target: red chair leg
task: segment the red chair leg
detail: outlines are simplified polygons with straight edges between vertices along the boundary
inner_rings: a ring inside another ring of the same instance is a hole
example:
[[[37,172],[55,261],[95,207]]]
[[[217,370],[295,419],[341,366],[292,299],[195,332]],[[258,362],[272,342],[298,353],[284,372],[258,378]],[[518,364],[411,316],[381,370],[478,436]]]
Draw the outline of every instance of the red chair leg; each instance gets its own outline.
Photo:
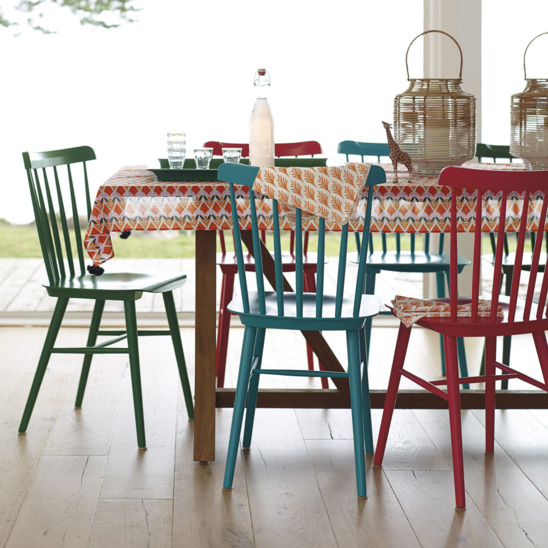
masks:
[[[494,380],[488,379],[496,373],[494,362],[496,358],[496,337],[486,337],[485,346],[485,373],[486,377],[485,386],[485,413],[486,435],[486,453],[494,453],[494,435],[495,413],[495,406],[496,388]]]
[[[548,385],[548,345],[545,334],[544,332],[538,332],[532,334],[537,352],[538,357],[545,384]]]
[[[217,383],[218,388],[224,387],[225,371],[226,367],[227,353],[231,314],[227,307],[231,300],[233,295],[235,272],[222,272],[222,280],[219,312],[218,329],[216,351],[216,361]]]
[[[457,341],[455,337],[444,336],[444,343],[446,359],[447,391],[448,397],[453,465],[454,484],[455,488],[456,507],[460,509],[465,509],[465,497],[463,455],[461,417],[460,392],[457,349]]]
[[[407,328],[402,324],[400,324],[396,345],[396,350],[394,356],[384,407],[377,444],[374,456],[373,464],[378,467],[382,464],[392,417],[397,397],[398,389],[410,336],[411,328]]]

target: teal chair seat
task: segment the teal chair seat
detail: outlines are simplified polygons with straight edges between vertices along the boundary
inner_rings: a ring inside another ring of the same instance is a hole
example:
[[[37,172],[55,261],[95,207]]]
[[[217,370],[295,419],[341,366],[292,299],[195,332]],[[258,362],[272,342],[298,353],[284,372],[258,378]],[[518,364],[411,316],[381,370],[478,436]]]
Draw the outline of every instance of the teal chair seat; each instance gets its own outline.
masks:
[[[92,149],[86,146],[52,151],[23,154],[38,234],[48,280],[44,285],[49,295],[57,300],[19,428],[20,433],[26,432],[49,362],[53,354],[75,354],[84,356],[75,403],[76,408],[81,408],[94,354],[127,354],[130,368],[138,446],[143,449],[146,445],[138,340],[139,336],[167,335],[171,337],[188,415],[193,419],[194,409],[175,305],[173,291],[185,283],[186,275],[182,273],[135,273],[106,273],[98,277],[86,273],[86,260],[82,238],[83,231],[91,214],[91,198],[89,188],[87,164],[96,157]],[[94,304],[86,345],[81,346],[59,347],[55,345],[69,301],[74,298],[92,300]],[[168,330],[137,330],[136,303],[145,293],[162,293],[168,324]],[[101,330],[100,325],[106,301],[124,302],[125,329]],[[85,203],[86,219],[82,227],[79,206]]]
[[[241,322],[245,325],[258,326],[262,323],[268,322],[270,327],[278,329],[303,330],[321,330],[321,331],[350,329],[357,330],[364,328],[366,318],[377,314],[382,306],[382,299],[368,295],[364,295],[360,302],[358,314],[354,315],[354,297],[348,295],[342,297],[340,315],[337,314],[337,296],[333,294],[323,294],[322,299],[322,316],[317,318],[317,298],[316,293],[302,293],[302,314],[298,315],[297,310],[297,298],[295,294],[289,293],[284,294],[283,303],[284,311],[283,315],[279,315],[277,295],[275,292],[264,292],[265,313],[261,313],[260,308],[262,299],[261,294],[254,292],[249,292],[249,309],[246,313],[241,297],[236,297],[229,305],[229,310],[233,313],[239,315]]]
[[[365,466],[365,451],[372,453],[373,445],[367,371],[368,363],[365,341],[366,320],[380,311],[381,301],[376,296],[364,294],[365,278],[365,255],[360,261],[355,281],[345,284],[348,236],[348,224],[341,227],[341,232],[333,232],[333,238],[339,237],[338,273],[336,282],[331,286],[325,276],[325,219],[318,219],[318,231],[310,234],[309,247],[315,248],[317,255],[317,280],[315,292],[305,292],[303,280],[304,258],[304,233],[300,209],[296,210],[295,243],[295,288],[290,288],[284,279],[280,238],[280,211],[277,200],[272,199],[273,217],[273,245],[271,251],[261,239],[258,225],[254,191],[249,193],[253,249],[255,260],[255,272],[246,272],[244,245],[247,241],[240,230],[235,186],[253,187],[259,168],[238,164],[223,163],[218,170],[218,179],[229,183],[240,295],[229,303],[229,310],[237,314],[245,327],[223,486],[228,489],[232,486],[242,427],[245,413],[245,423],[242,443],[244,447],[250,446],[259,389],[259,380],[262,375],[276,375],[343,378],[348,379],[353,429],[357,492],[360,497],[366,496]],[[317,371],[303,368],[273,369],[266,368],[268,356],[263,359],[264,340],[268,329],[299,330],[306,332],[341,331],[346,333],[348,368],[341,371]],[[386,181],[383,169],[373,165],[366,181],[366,190],[371,193],[373,185]],[[299,168],[299,175],[306,181],[313,179],[322,168]],[[365,250],[367,247],[372,199],[367,208],[363,236]],[[250,290],[251,281],[256,289]],[[274,291],[264,289],[273,286]],[[275,175],[286,175],[280,172]]]

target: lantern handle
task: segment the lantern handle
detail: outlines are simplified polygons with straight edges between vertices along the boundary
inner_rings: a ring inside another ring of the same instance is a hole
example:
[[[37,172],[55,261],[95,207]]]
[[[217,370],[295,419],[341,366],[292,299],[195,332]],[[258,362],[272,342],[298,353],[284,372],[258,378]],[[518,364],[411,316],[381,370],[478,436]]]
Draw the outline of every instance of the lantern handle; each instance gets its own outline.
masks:
[[[443,34],[450,38],[456,45],[459,51],[460,55],[460,59],[459,80],[462,80],[463,56],[462,50],[459,44],[455,38],[446,32],[444,31],[432,29],[433,30],[428,30],[423,32],[414,38],[409,45],[406,52],[405,63],[406,61],[407,79],[409,80],[408,55],[410,49],[413,43],[420,37],[429,33],[433,33],[434,32]]]
[[[541,36],[544,35],[548,34],[548,32],[543,32],[532,39],[529,43],[525,49],[523,60],[524,75],[524,79],[527,80],[526,71],[526,54],[529,48],[533,41],[534,41]]]

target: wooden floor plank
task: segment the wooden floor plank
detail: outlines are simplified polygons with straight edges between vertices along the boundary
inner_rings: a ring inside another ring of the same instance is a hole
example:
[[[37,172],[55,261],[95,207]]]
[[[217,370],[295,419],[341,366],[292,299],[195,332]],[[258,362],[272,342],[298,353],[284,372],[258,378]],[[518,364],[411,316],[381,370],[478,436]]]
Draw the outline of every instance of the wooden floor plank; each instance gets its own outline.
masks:
[[[261,546],[310,546],[325,547],[337,545],[333,529],[316,479],[311,461],[293,410],[258,409],[251,448],[240,455],[243,461],[256,545]]]
[[[537,490],[535,486],[515,464],[501,446],[497,444],[493,455],[485,455],[485,430],[472,411],[464,411],[462,420],[464,453],[465,484],[467,493],[468,503],[473,503],[482,514],[498,538],[504,538],[507,545],[516,546],[523,546],[529,543],[535,546],[548,546],[548,529],[545,525],[543,516],[548,515],[548,500]],[[436,410],[419,410],[414,413],[447,461],[451,462],[451,451],[448,412]]]
[[[146,450],[138,450],[129,370],[127,367],[120,397],[121,401],[109,453],[105,476],[101,491],[101,499],[172,499],[175,449],[177,397],[180,387],[175,359],[167,337],[164,344],[158,344],[159,338],[145,337],[139,340],[141,355],[141,372],[147,446]]]
[[[408,471],[385,471],[386,476],[421,545],[428,548],[465,546],[470,548],[483,547],[500,547],[505,545],[496,536],[477,507],[470,500],[465,511],[456,511],[453,487],[453,471],[434,471],[410,470]]]
[[[210,546],[219,548],[236,546],[250,548],[255,546],[246,484],[243,469],[242,459],[238,459],[232,490],[223,490],[222,486],[232,411],[224,409],[217,410],[216,419],[217,430],[216,443],[216,460],[207,464],[197,463],[192,460],[193,429],[194,423],[187,420],[185,411],[181,408],[178,414],[178,424],[175,473],[174,504],[174,514],[178,517],[173,523],[173,537],[177,546]]]
[[[306,444],[325,506],[336,538],[336,546],[364,546],[373,547],[399,546],[404,538],[406,548],[420,546],[411,526],[388,482],[384,476],[381,468],[372,466],[372,457],[367,457],[367,499],[359,499],[356,495],[355,466],[352,440],[308,440]]]
[[[468,507],[464,513],[455,511],[446,410],[396,410],[383,468],[374,468],[367,458],[368,499],[360,502],[355,495],[355,477],[350,414],[347,409],[259,409],[252,447],[238,456],[234,489],[222,491],[226,446],[232,410],[217,409],[217,461],[206,465],[192,461],[193,423],[187,420],[169,339],[142,338],[141,358],[148,450],[137,451],[130,384],[125,359],[96,361],[82,410],[74,411],[73,401],[81,359],[56,355],[49,367],[26,436],[17,436],[17,429],[45,332],[44,328],[0,327],[0,542],[0,546],[58,546],[61,533],[75,546],[168,546],[308,546],[356,548],[363,546],[548,546],[544,527],[548,496],[548,410],[506,410],[497,412],[495,456],[484,456],[483,412],[463,411],[466,480]],[[279,361],[304,360],[303,340],[297,336],[281,339],[267,338],[269,358],[276,367]],[[416,367],[437,367],[433,360],[421,358],[437,346],[437,340],[417,333],[417,344],[424,345],[424,353],[416,353]],[[182,329],[189,365],[194,363],[193,329]],[[516,336],[512,356],[529,355],[528,343]],[[388,345],[395,330],[378,327],[378,339]],[[61,336],[64,342],[84,335],[84,329],[69,329]],[[234,354],[238,354],[243,330],[233,330]],[[382,410],[373,409],[373,428],[376,439]],[[52,492],[60,490],[58,500],[52,503]],[[35,540],[47,527],[48,535]]]
[[[84,546],[88,545],[99,492],[107,457],[67,457],[59,456],[53,457],[43,456],[37,468],[36,474],[30,486],[8,541],[7,548],[19,548],[25,546],[57,547],[62,546]]]
[[[101,500],[98,504],[89,546],[95,548],[115,547],[120,548],[169,548],[173,546],[186,546],[182,543],[172,542],[171,525],[174,518],[172,511],[172,500],[143,500]]]

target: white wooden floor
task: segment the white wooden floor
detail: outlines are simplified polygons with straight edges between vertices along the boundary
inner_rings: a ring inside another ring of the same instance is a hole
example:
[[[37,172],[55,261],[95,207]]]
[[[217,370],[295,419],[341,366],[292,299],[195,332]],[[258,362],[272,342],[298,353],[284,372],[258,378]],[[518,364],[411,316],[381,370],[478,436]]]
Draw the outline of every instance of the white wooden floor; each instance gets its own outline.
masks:
[[[443,410],[397,410],[383,468],[372,468],[370,456],[367,465],[368,499],[356,498],[350,414],[348,410],[258,410],[252,448],[240,453],[233,490],[224,492],[221,487],[231,410],[217,410],[217,461],[205,465],[192,461],[193,422],[188,422],[177,380],[176,367],[169,347],[146,338],[141,342],[142,370],[148,449],[140,452],[136,445],[128,367],[123,356],[96,356],[83,408],[73,409],[80,361],[68,356],[56,356],[50,365],[26,435],[17,435],[18,425],[46,328],[0,327],[0,546],[12,548],[41,547],[266,547],[295,546],[333,547],[548,546],[548,411],[498,411],[496,455],[484,455],[484,421],[481,412],[463,411],[467,511],[455,511],[447,413]],[[397,330],[386,326],[375,331],[370,370],[374,385],[384,384]],[[304,359],[304,346],[299,336],[284,335],[269,336],[266,359],[273,362],[296,362]],[[412,349],[421,368],[436,370],[437,340],[416,329]],[[193,363],[193,329],[181,330],[189,364]],[[86,336],[83,328],[67,328],[61,337],[71,343]],[[238,352],[243,330],[235,329],[231,336],[231,358]],[[377,435],[381,411],[373,410],[374,431]],[[233,358],[228,367],[230,383],[235,377]],[[529,352],[526,344],[516,344],[519,354]]]
[[[348,410],[258,410],[252,447],[239,455],[233,490],[224,492],[221,488],[231,410],[217,410],[217,460],[203,465],[192,461],[193,423],[187,420],[170,346],[146,337],[140,343],[148,450],[137,450],[128,367],[124,356],[96,356],[82,410],[73,408],[81,360],[58,354],[49,367],[26,435],[18,435],[17,429],[45,333],[40,321],[24,323],[23,294],[31,289],[21,279],[36,280],[37,270],[24,274],[31,264],[16,261],[10,265],[0,262],[3,320],[0,327],[0,544],[10,548],[45,547],[295,547],[339,547],[548,546],[548,411],[509,410],[497,412],[495,455],[484,455],[484,422],[480,411],[463,411],[467,510],[455,511],[447,412],[443,410],[396,410],[383,468],[375,468],[367,461],[368,499],[356,498],[350,414]],[[396,337],[396,325],[383,319],[374,329],[370,366],[371,387],[385,388]],[[274,364],[300,363],[304,358],[304,343],[299,333],[273,333],[266,338],[265,359]],[[439,348],[437,336],[416,328],[408,356],[416,370],[439,376]],[[514,337],[512,355],[534,371],[536,360],[532,343],[525,338]],[[231,330],[227,384],[234,385],[243,329]],[[192,327],[181,328],[192,380],[194,376],[194,333]],[[61,333],[67,345],[85,339],[85,329],[70,326]],[[471,369],[479,366],[480,346],[467,340],[467,351]],[[329,340],[344,363],[344,340],[334,335]],[[183,295],[179,301],[182,315],[192,319],[191,301]],[[291,386],[316,386],[311,380],[291,379]],[[283,378],[271,378],[261,386],[287,385]],[[381,410],[373,410],[374,434],[378,432]],[[46,300],[32,308],[48,316]],[[153,303],[144,317],[154,318]],[[36,281],[35,298],[44,291]]]

